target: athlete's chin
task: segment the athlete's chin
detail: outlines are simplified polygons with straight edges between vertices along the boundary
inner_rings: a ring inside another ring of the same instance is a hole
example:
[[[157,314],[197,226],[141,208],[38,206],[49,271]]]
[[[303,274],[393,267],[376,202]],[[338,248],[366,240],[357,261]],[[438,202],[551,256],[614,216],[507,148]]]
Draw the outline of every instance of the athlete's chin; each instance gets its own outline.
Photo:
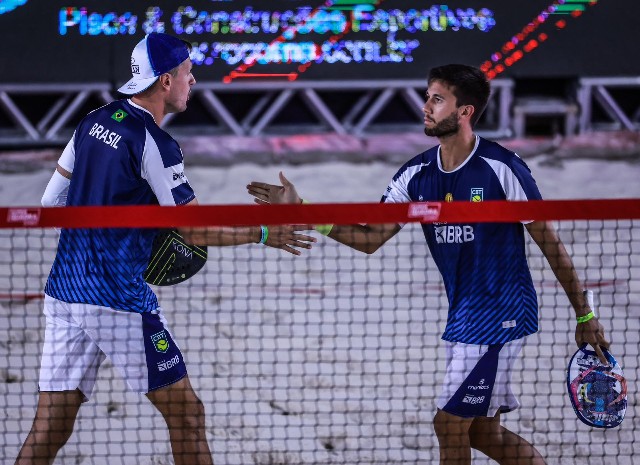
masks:
[[[431,137],[432,136],[437,136],[436,132],[439,132],[438,126],[435,122],[430,120],[426,120],[424,126],[423,130],[426,135]]]
[[[429,128],[425,127],[424,130],[425,135],[432,137],[441,138],[445,138],[456,135],[459,131],[459,127],[451,128],[447,128],[437,127]]]
[[[179,113],[184,112],[187,108],[187,102],[185,101],[184,103],[177,105],[174,107],[174,111],[171,112],[173,113]]]

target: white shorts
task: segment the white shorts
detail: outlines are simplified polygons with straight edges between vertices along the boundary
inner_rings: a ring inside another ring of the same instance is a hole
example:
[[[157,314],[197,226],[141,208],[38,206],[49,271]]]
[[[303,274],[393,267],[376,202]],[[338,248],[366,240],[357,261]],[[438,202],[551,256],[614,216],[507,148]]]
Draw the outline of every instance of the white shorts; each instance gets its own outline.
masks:
[[[504,344],[482,345],[446,342],[447,369],[442,388],[442,392],[437,402],[437,408],[457,416],[468,418],[475,417],[494,417],[498,411],[502,413],[517,409],[521,405],[511,390],[511,376],[515,362],[525,342],[525,337]]]
[[[39,386],[40,391],[66,391],[78,389],[82,392],[85,402],[91,396],[100,364],[108,357],[133,391],[144,393],[172,384],[186,376],[186,368],[182,353],[172,337],[160,309],[144,314],[116,310],[95,305],[63,302],[45,294],[44,311],[46,318],[45,336],[41,364]]]

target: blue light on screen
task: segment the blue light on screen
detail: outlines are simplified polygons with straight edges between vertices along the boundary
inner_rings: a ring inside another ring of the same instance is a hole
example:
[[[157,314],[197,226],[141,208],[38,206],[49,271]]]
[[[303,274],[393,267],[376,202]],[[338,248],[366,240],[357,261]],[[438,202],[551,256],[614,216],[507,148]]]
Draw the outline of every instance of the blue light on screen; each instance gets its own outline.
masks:
[[[27,0],[0,0],[0,15],[7,13],[27,3]]]

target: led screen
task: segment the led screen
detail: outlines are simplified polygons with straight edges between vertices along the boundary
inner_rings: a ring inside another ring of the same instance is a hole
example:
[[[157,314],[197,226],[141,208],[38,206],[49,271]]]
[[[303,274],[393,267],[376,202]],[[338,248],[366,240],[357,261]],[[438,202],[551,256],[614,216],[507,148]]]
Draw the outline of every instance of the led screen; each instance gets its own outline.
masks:
[[[554,77],[640,75],[640,63],[629,54],[636,42],[632,29],[633,19],[640,17],[640,3],[636,0],[526,0],[452,0],[445,3],[399,0],[273,0],[251,1],[234,0],[170,1],[93,1],[73,2],[22,0],[0,0],[0,31],[4,40],[0,52],[0,82],[111,82],[115,85],[128,80],[130,52],[145,33],[155,31],[171,33],[192,43],[196,78],[201,81],[220,82],[244,82],[269,79],[289,81],[324,80],[423,79],[431,66],[451,62],[480,65],[492,77]]]

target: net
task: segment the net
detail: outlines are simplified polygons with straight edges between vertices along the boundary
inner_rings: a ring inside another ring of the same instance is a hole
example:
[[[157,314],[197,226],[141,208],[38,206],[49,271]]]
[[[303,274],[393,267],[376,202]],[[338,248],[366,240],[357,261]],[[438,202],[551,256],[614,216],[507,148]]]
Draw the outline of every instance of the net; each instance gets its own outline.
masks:
[[[552,219],[585,287],[595,291],[597,313],[629,382],[629,405],[624,423],[614,430],[590,429],[575,417],[566,392],[566,365],[574,350],[575,319],[567,298],[537,246],[527,237],[528,260],[538,299],[540,331],[529,337],[513,371],[514,391],[523,406],[503,416],[503,425],[533,443],[549,464],[633,464],[639,460],[637,406],[631,401],[640,363],[640,201],[617,200],[411,204],[354,204],[283,206],[203,206],[190,208],[124,207],[44,209],[16,208],[0,209],[0,410],[6,414],[0,425],[1,463],[12,464],[31,426],[37,401],[38,377],[44,332],[43,287],[55,255],[59,228],[133,227],[156,228],[214,225],[406,223],[404,229],[374,254],[362,254],[318,234],[318,244],[298,257],[264,246],[209,247],[207,264],[196,276],[175,286],[154,287],[172,333],[185,358],[192,385],[205,406],[207,437],[216,464],[436,464],[440,453],[432,425],[445,368],[445,353],[440,338],[446,323],[448,302],[439,272],[426,245],[420,222],[463,223]],[[109,358],[101,366],[91,400],[81,407],[72,436],[57,456],[55,464],[173,464],[168,433],[162,418],[145,397],[130,391]],[[475,450],[473,464],[494,463]]]

